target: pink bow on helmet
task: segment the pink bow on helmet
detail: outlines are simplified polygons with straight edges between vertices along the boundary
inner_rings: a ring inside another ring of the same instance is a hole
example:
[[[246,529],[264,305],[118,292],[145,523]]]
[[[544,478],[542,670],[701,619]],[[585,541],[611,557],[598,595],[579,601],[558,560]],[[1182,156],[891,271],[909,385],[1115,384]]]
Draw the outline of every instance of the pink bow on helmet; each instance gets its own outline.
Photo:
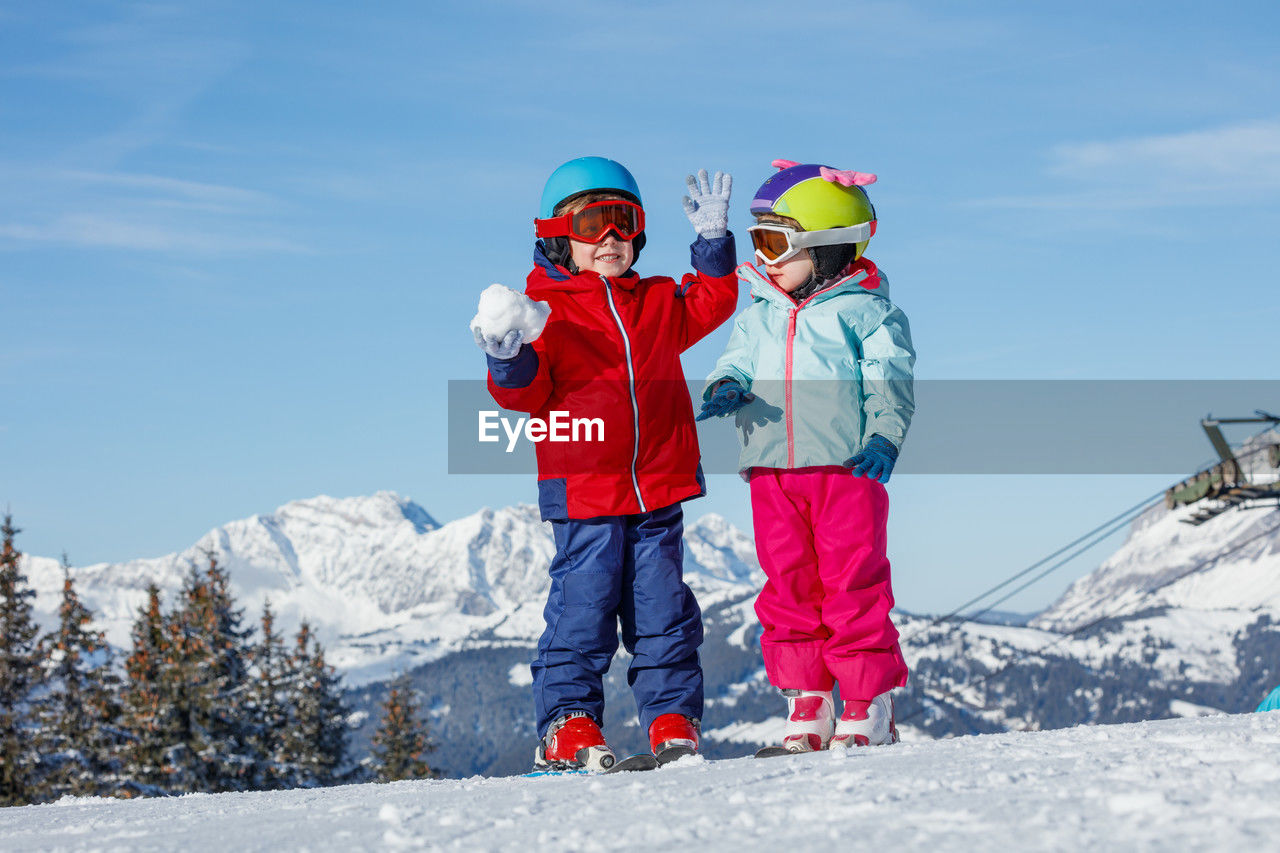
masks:
[[[864,186],[877,182],[877,175],[870,173],[865,173],[849,170],[833,170],[824,166],[819,168],[821,177],[830,182],[838,183],[844,186]]]
[[[872,184],[877,181],[877,175],[870,173],[863,173],[851,170],[836,170],[823,166],[819,166],[820,176],[825,180],[845,186],[863,186]],[[786,169],[800,164],[796,161],[781,159],[776,159],[770,164],[779,169]]]

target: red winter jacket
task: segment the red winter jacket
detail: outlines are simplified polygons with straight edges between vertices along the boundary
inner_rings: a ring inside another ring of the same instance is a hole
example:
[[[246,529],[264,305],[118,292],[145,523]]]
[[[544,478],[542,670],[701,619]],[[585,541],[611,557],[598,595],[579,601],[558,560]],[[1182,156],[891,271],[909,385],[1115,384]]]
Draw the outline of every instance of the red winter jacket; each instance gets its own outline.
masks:
[[[531,299],[550,303],[551,313],[543,334],[510,361],[489,360],[488,389],[499,405],[549,422],[552,412],[567,412],[569,418],[600,419],[603,423],[603,441],[597,428],[580,431],[578,440],[536,443],[540,510],[544,520],[582,519],[649,512],[704,493],[693,411],[679,355],[733,315],[737,294],[732,235],[724,239],[694,243],[694,258],[700,269],[727,270],[727,275],[690,274],[679,284],[665,276],[641,278],[633,272],[611,279],[592,273],[570,274],[538,253],[525,292]]]

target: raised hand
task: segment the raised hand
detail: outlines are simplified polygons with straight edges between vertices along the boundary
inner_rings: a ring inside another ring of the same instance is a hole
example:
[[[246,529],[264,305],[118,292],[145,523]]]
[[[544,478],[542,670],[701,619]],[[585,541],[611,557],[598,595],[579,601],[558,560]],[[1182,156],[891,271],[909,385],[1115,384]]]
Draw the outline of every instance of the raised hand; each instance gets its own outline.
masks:
[[[698,170],[697,177],[690,175],[685,179],[690,193],[682,199],[685,212],[697,233],[707,239],[721,238],[727,235],[728,216],[732,179],[730,174],[717,171],[713,179],[709,179],[707,169]]]

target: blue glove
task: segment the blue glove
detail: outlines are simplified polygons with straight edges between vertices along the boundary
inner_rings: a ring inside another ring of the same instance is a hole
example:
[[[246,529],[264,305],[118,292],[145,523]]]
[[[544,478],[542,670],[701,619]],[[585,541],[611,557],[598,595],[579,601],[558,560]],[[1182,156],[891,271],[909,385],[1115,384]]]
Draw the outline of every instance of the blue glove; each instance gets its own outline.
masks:
[[[478,327],[472,327],[473,336],[477,345],[493,358],[501,360],[509,360],[515,357],[520,351],[523,341],[523,331],[517,329],[507,332],[505,336],[499,338],[495,336],[485,336]]]
[[[707,239],[724,238],[727,233],[729,206],[732,182],[731,175],[717,171],[712,182],[706,170],[702,169],[698,173],[697,178],[690,174],[686,179],[690,194],[682,199],[686,214],[697,233]]]
[[[710,397],[703,402],[700,413],[696,416],[695,420],[700,421],[716,416],[725,416],[734,412],[746,405],[755,399],[754,395],[746,391],[737,381],[729,379],[718,384]]]
[[[888,440],[877,434],[872,436],[863,449],[842,464],[846,467],[852,468],[852,475],[874,479],[882,483],[888,483],[898,455],[898,449]]]

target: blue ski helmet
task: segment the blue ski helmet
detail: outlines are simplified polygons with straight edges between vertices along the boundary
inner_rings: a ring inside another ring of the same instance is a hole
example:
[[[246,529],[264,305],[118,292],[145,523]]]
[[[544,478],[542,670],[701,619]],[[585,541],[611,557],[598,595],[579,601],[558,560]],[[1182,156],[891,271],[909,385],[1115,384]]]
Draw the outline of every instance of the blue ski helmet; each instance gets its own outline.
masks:
[[[546,181],[541,199],[538,219],[553,218],[557,207],[567,200],[588,192],[613,192],[630,199],[643,206],[638,186],[632,174],[621,164],[608,158],[589,156],[568,161],[557,168]],[[574,273],[579,271],[572,261],[569,237],[549,237],[538,241],[546,258]],[[648,239],[643,230],[632,239],[633,266]]]
[[[556,169],[547,180],[541,198],[539,218],[546,219],[555,215],[555,208],[569,198],[589,191],[611,191],[633,198],[636,203],[643,205],[637,183],[631,173],[618,162],[603,157],[589,156],[568,161]]]

